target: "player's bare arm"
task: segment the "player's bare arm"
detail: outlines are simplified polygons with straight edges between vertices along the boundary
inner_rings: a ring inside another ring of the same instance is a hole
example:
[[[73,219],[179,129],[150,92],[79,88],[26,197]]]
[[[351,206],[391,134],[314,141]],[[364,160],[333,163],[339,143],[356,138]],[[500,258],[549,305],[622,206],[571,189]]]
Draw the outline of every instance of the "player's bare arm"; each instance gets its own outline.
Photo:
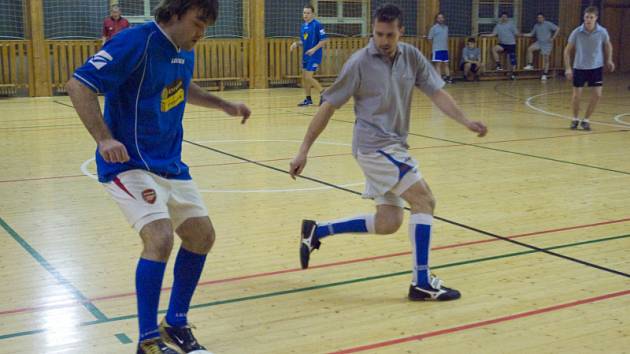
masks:
[[[613,61],[613,47],[610,41],[605,42],[605,52],[606,64],[607,68],[610,72],[614,72],[615,68],[615,65]]]
[[[307,55],[312,56],[316,51],[325,46],[328,41],[328,39],[327,38],[320,41],[319,42],[316,46],[310,49],[306,52]]]
[[[97,143],[99,152],[105,161],[112,163],[121,163],[129,160],[129,155],[124,145],[113,138],[108,128],[104,122],[97,95],[91,90],[73,77],[66,85],[66,89],[70,97],[74,107],[85,127]]]
[[[477,121],[472,121],[468,119],[463,111],[458,106],[455,101],[447,92],[442,89],[440,89],[433,94],[430,98],[435,105],[444,113],[456,121],[465,126],[470,130],[477,133],[480,138],[487,134],[487,128],[484,123]]]
[[[565,48],[563,53],[565,69],[565,75],[568,80],[572,80],[573,78],[573,73],[571,65],[571,53],[573,49],[574,45],[570,43],[568,43]]]
[[[230,102],[212,94],[203,89],[195,83],[191,83],[189,87],[188,100],[191,104],[208,108],[219,109],[231,116],[238,116],[242,117],[241,123],[244,124],[251,114],[251,110],[244,104],[239,102]]]
[[[335,111],[335,107],[328,102],[324,102],[315,115],[308,128],[298,153],[290,164],[290,174],[293,179],[295,179],[297,175],[300,175],[306,165],[308,152],[315,141],[324,130]]]

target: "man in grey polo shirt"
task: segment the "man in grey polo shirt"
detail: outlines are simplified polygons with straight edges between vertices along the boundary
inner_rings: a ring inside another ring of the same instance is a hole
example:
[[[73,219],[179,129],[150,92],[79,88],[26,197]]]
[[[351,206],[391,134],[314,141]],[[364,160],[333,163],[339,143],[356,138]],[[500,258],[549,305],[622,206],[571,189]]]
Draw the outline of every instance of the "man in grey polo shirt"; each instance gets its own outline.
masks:
[[[597,23],[598,15],[598,9],[592,6],[587,8],[584,13],[584,23],[572,31],[564,51],[565,74],[568,79],[573,81],[573,88],[572,103],[573,117],[570,129],[577,129],[578,125],[585,130],[591,130],[589,120],[602,94],[604,60],[609,71],[613,72],[615,68],[613,61],[613,48],[607,30]],[[583,120],[579,121],[580,102],[583,86],[587,83],[592,89],[591,98]],[[575,59],[571,67],[571,50],[575,48]]]
[[[496,64],[496,71],[502,71],[503,69],[500,62],[500,53],[505,52],[509,59],[509,65],[510,78],[515,79],[513,72],[517,64],[516,57],[516,36],[520,34],[513,22],[509,20],[507,12],[502,12],[499,21],[495,26],[492,33],[482,35],[482,37],[491,37],[498,36],[498,44],[492,48],[492,54]]]
[[[529,46],[527,52],[527,64],[524,68],[524,70],[534,70],[533,61],[533,52],[540,50],[543,57],[543,74],[540,79],[543,81],[547,80],[549,65],[549,58],[553,46],[553,42],[559,33],[558,26],[549,21],[546,21],[543,13],[537,13],[537,22],[533,27],[531,32],[523,35],[526,37],[535,37],[536,41]]]
[[[439,75],[440,74],[447,83],[452,83],[452,80],[450,76],[449,63],[448,40],[448,27],[445,23],[445,18],[442,13],[438,13],[435,18],[435,23],[431,28],[428,34],[428,39],[432,41],[432,60]]]
[[[413,277],[408,295],[409,300],[453,300],[460,297],[460,293],[456,290],[443,286],[442,281],[429,273],[429,250],[435,200],[427,183],[421,176],[417,163],[408,153],[407,137],[409,129],[411,102],[414,85],[427,95],[443,112],[481,137],[486,134],[487,128],[483,123],[469,120],[459,108],[451,96],[443,90],[444,82],[428,61],[417,48],[399,41],[403,32],[401,11],[395,5],[384,5],[376,11],[373,30],[373,38],[366,47],[358,51],[347,61],[335,83],[324,92],[324,101],[309,126],[299,152],[290,164],[290,173],[293,178],[301,174],[306,164],[308,151],[326,126],[336,109],[341,108],[350,98],[354,96],[356,118],[353,137],[353,154],[367,179],[363,197],[376,200],[376,214],[361,215],[327,222],[303,221],[300,254],[302,268],[308,268],[311,252],[320,248],[322,239],[328,236],[349,233],[393,234],[402,225],[404,201],[409,204],[411,211],[409,230],[413,258]]]

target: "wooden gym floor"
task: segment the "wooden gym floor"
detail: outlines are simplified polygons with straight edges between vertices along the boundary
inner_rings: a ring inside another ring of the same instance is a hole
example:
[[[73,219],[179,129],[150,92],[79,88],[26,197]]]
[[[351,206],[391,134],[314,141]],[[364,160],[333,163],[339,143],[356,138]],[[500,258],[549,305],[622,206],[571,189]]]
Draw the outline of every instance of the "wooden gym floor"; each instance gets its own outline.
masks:
[[[491,131],[483,140],[441,115],[420,92],[414,100],[409,144],[438,200],[431,263],[434,272],[464,294],[460,301],[449,303],[412,303],[406,300],[410,265],[409,245],[406,225],[393,236],[340,235],[327,239],[312,258],[312,269],[300,271],[297,248],[301,218],[325,220],[373,211],[373,203],[359,198],[363,178],[349,151],[354,117],[351,103],[339,110],[314,148],[303,178],[293,182],[285,173],[316,108],[296,108],[303,95],[300,89],[243,90],[218,93],[225,98],[247,102],[255,112],[246,126],[216,111],[189,106],[185,119],[184,156],[203,195],[218,234],[190,312],[199,339],[215,353],[507,353],[630,353],[630,106],[629,75],[607,75],[603,98],[593,119],[593,132],[569,131],[570,85],[563,80],[502,82],[458,83],[447,88],[471,117],[486,121]],[[105,190],[92,178],[94,142],[82,126],[67,97],[0,99],[0,248],[0,353],[134,353],[137,335],[133,276],[141,243]],[[172,261],[166,276],[160,310],[165,310],[172,280]]]

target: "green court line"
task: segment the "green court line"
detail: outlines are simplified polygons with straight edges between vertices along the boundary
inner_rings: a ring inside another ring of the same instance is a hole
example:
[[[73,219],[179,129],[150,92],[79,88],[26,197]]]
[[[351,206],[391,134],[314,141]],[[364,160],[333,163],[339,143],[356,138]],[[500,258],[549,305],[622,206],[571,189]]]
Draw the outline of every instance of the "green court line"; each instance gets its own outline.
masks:
[[[202,308],[267,298],[321,289],[334,287],[375,280],[410,274],[410,270],[402,271],[330,283],[294,289],[285,290],[242,297],[222,300],[198,304],[190,306],[191,309]],[[541,252],[536,250],[523,251],[481,258],[450,263],[431,267],[431,269],[438,269],[454,267],[518,256]],[[622,239],[629,238],[630,234],[614,236],[554,246],[543,249],[548,250],[567,248]],[[79,326],[90,326],[100,324],[133,319],[138,316],[133,314],[80,323]],[[47,329],[34,330],[0,335],[0,340],[46,332]],[[162,314],[167,310],[162,310],[158,312]]]
[[[119,334],[115,334],[115,336],[121,343],[122,344],[129,344],[133,342],[125,333],[117,333]]]
[[[0,225],[11,237],[47,271],[55,278],[58,283],[66,288],[76,299],[80,301],[87,310],[97,319],[101,321],[107,320],[107,316],[102,312],[84,295],[35,249],[0,217]]]

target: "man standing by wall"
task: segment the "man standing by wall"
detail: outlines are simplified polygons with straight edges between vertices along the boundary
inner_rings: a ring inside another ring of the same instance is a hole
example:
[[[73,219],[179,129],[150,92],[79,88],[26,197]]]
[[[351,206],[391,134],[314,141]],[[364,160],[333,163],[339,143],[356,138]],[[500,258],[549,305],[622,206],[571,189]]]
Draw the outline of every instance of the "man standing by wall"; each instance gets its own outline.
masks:
[[[550,54],[553,46],[553,42],[559,33],[559,27],[550,21],[546,21],[543,13],[538,13],[537,18],[537,22],[530,33],[523,35],[526,37],[535,37],[536,41],[529,46],[527,52],[527,64],[524,68],[524,70],[534,70],[533,61],[533,52],[540,50],[543,57],[543,74],[540,79],[543,81],[547,80],[548,72],[549,68]]]
[[[103,44],[109,40],[115,35],[121,31],[129,27],[130,25],[126,18],[122,18],[120,7],[117,5],[113,5],[110,10],[110,15],[104,21],[103,25],[102,38]]]

